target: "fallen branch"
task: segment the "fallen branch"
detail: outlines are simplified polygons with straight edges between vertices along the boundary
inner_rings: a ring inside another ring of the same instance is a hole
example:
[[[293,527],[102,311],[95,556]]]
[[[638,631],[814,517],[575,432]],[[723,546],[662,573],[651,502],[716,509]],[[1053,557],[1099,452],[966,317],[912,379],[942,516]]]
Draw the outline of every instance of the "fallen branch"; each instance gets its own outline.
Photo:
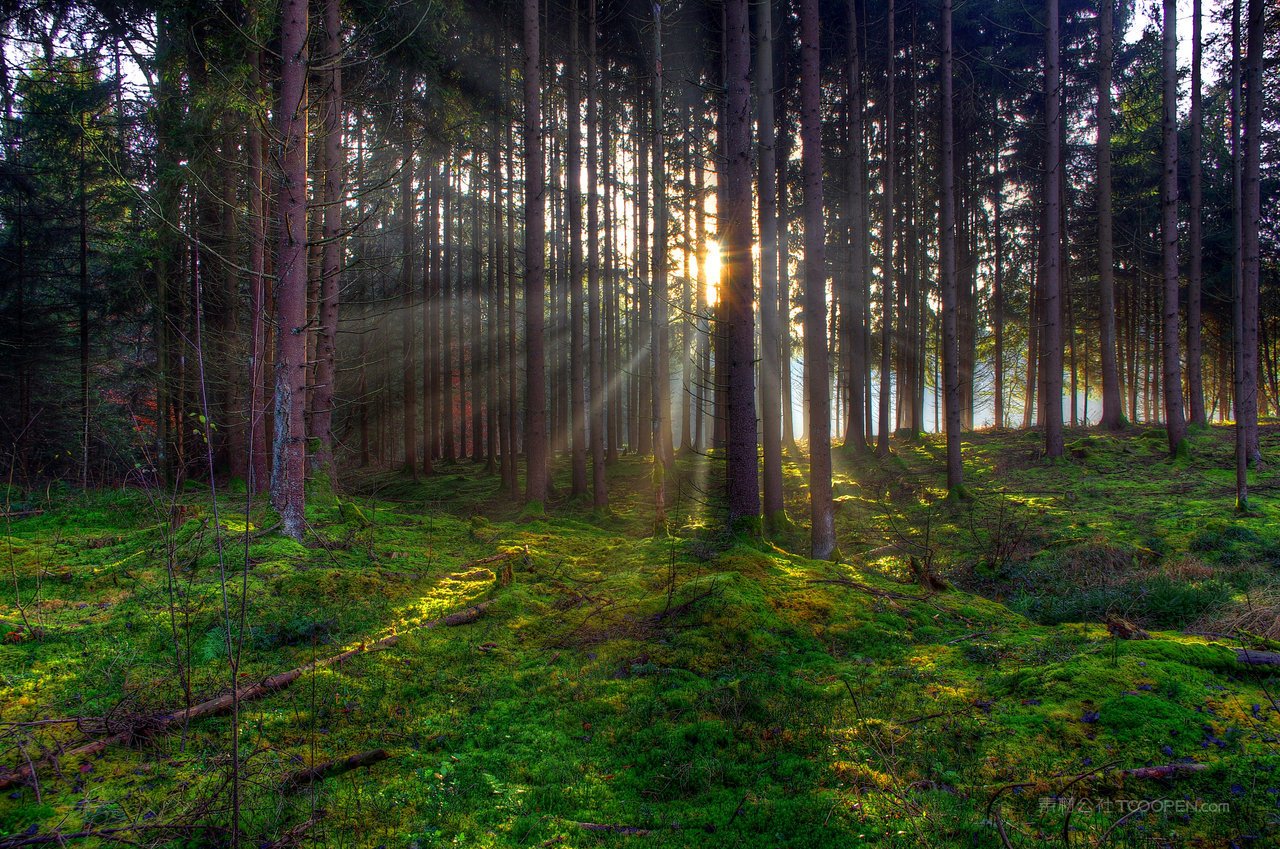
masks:
[[[1177,763],[1157,766],[1135,768],[1120,770],[1119,774],[1129,777],[1141,779],[1171,778],[1181,773],[1201,771],[1207,769],[1207,765],[1202,763]]]
[[[287,787],[293,788],[307,786],[321,780],[384,761],[390,758],[389,753],[382,749],[376,749],[341,758],[325,761],[308,768],[297,771],[287,776],[283,783]]]
[[[580,822],[576,824],[581,828],[587,831],[636,836],[647,836],[652,832],[648,829],[630,826],[611,824],[602,824],[586,822]]]
[[[154,824],[136,824],[136,825],[72,832],[54,832],[17,835],[0,839],[0,849],[14,849],[20,847],[50,844],[62,845],[66,841],[76,839],[88,839],[92,838],[130,845],[139,845],[136,841],[128,838],[123,835],[147,831],[164,831],[180,833],[191,833],[199,831],[221,831],[221,827],[204,825]]]
[[[132,728],[69,750],[64,756],[85,757],[99,753],[111,746],[130,743],[135,737],[158,733],[172,726],[227,712],[238,702],[251,701],[286,688],[309,672],[338,665],[355,656],[396,645],[405,631],[368,643],[363,642],[341,653],[272,676],[234,692],[224,694],[184,709],[152,717]],[[485,601],[408,629],[421,630],[470,624],[480,618],[493,601]],[[24,766],[0,775],[0,789],[5,789],[31,777],[34,771],[30,766]]]

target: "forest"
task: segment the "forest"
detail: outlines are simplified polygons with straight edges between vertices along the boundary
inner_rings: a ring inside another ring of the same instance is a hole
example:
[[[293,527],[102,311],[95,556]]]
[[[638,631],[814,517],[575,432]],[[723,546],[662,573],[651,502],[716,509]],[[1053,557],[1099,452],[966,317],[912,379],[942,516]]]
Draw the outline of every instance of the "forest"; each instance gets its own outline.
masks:
[[[285,847],[1128,847],[1146,849],[1280,847],[1280,6],[1253,0],[0,0],[0,846]]]

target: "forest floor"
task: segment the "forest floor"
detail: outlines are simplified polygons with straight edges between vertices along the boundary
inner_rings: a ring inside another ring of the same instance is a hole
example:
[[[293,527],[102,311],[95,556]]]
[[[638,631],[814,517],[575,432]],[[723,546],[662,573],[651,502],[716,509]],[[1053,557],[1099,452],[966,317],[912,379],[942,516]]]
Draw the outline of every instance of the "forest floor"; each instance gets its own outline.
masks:
[[[1194,433],[1190,459],[1168,461],[1162,431],[1070,432],[1067,460],[1046,464],[1034,432],[985,432],[966,437],[968,499],[946,500],[940,440],[899,441],[887,462],[836,457],[840,564],[808,560],[803,464],[787,462],[788,509],[798,525],[766,543],[722,536],[706,494],[719,491],[713,460],[684,456],[673,484],[669,533],[654,533],[649,465],[625,456],[610,470],[611,512],[568,497],[563,473],[546,516],[529,515],[474,463],[447,464],[431,479],[352,470],[338,496],[319,486],[310,493],[308,545],[278,537],[265,504],[246,515],[243,491],[212,498],[196,484],[174,495],[138,490],[8,492],[0,597],[0,782],[33,765],[38,779],[11,783],[0,796],[0,848],[51,843],[85,832],[80,844],[207,845],[228,842],[231,726],[227,713],[185,721],[169,712],[230,691],[229,645],[243,686],[355,647],[346,662],[306,670],[287,686],[240,704],[241,845],[579,847],[606,846],[948,847],[1097,846],[1280,846],[1280,667],[1241,663],[1239,653],[1280,649],[1280,468],[1254,475],[1254,513],[1235,516],[1230,429]],[[315,782],[289,776],[314,763],[380,749],[388,759]],[[454,627],[414,627],[488,601]],[[1280,456],[1280,427],[1265,426],[1264,452]],[[85,756],[70,750],[107,737],[112,744]],[[1131,623],[1149,638],[1123,639]]]

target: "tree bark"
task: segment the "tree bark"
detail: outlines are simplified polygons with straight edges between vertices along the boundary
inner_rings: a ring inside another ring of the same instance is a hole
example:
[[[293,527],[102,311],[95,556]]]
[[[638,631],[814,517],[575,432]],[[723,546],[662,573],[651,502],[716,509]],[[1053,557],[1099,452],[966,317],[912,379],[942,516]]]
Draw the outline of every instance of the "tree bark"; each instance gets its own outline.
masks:
[[[957,302],[956,205],[952,25],[952,0],[941,0],[941,157],[940,274],[943,321],[942,357],[945,386],[945,413],[947,486],[951,494],[960,495],[963,485],[963,468],[961,452],[961,404]]]
[[[323,15],[326,71],[321,110],[322,131],[325,139],[323,186],[323,214],[319,325],[316,343],[316,371],[312,407],[312,435],[317,441],[312,467],[332,474],[334,461],[332,425],[336,374],[336,346],[342,254],[342,201],[344,190],[345,157],[343,152],[341,20],[339,0],[325,0]]]
[[[781,332],[778,310],[778,260],[776,191],[777,187],[773,79],[772,0],[761,0],[757,21],[759,30],[757,43],[758,165],[759,226],[760,234],[760,313],[761,333],[760,390],[763,461],[763,507],[766,526],[770,531],[786,526],[781,453],[781,369],[779,339]]]
[[[608,506],[608,494],[605,473],[605,406],[606,398],[603,360],[605,356],[602,341],[602,314],[599,247],[600,234],[598,186],[599,176],[599,132],[597,42],[597,0],[588,0],[587,67],[587,118],[588,136],[587,169],[588,192],[587,197],[588,256],[587,261],[588,291],[588,323],[590,399],[590,448],[592,468],[592,499],[594,508],[603,512]]]
[[[892,386],[894,262],[894,171],[896,163],[895,77],[896,73],[895,18],[895,0],[888,0],[886,16],[887,69],[883,127],[885,156],[882,165],[882,199],[883,209],[881,233],[882,265],[882,318],[876,454],[880,457],[888,457],[890,433],[890,405]]]
[[[801,38],[801,134],[804,193],[805,249],[804,335],[810,407],[808,439],[810,457],[809,488],[811,515],[811,554],[814,559],[830,560],[836,552],[832,491],[830,382],[826,327],[827,321],[826,288],[825,225],[823,203],[823,182],[819,18],[818,0],[802,0],[800,8]]]
[[[1175,455],[1182,449],[1187,429],[1183,400],[1180,349],[1178,227],[1178,160],[1176,32],[1176,0],[1164,0],[1163,37],[1163,111],[1162,134],[1163,172],[1161,197],[1162,207],[1161,227],[1163,284],[1163,333],[1162,337],[1164,406],[1170,454]]]
[[[1262,0],[1248,0],[1247,43],[1243,76],[1245,105],[1244,126],[1244,144],[1241,189],[1241,245],[1242,375],[1238,417],[1244,427],[1245,453],[1256,469],[1262,464],[1258,428],[1258,403],[1259,381],[1258,358],[1259,322],[1261,187],[1260,179],[1263,83],[1264,7]]]
[[[752,244],[752,162],[750,88],[750,42],[747,0],[726,0],[724,41],[725,71],[724,130],[725,172],[720,195],[725,202],[721,214],[722,279],[720,288],[721,312],[725,325],[726,379],[727,402],[726,433],[727,488],[730,529],[754,532],[760,510],[754,379],[754,340]]]
[[[1201,0],[1193,0],[1191,82],[1189,157],[1190,162],[1189,187],[1189,251],[1187,321],[1187,388],[1189,396],[1190,423],[1197,427],[1207,426],[1203,379],[1202,303],[1203,259],[1202,214],[1203,198],[1202,139],[1203,128],[1202,107],[1202,30]]]
[[[1100,0],[1099,17],[1099,47],[1097,65],[1097,130],[1096,153],[1097,175],[1097,211],[1100,357],[1102,369],[1102,408],[1100,426],[1108,430],[1119,430],[1124,423],[1117,358],[1112,197],[1111,138],[1112,111],[1111,106],[1112,66],[1114,35],[1114,0]]]
[[[540,88],[541,84],[539,16],[539,0],[523,0],[524,81],[525,231],[525,259],[526,397],[525,448],[527,463],[525,499],[540,506],[545,501],[547,493],[547,472],[545,415],[546,397],[544,367],[543,312],[545,297],[545,196]]]
[[[571,494],[578,497],[587,493],[586,396],[586,372],[584,360],[583,317],[583,275],[581,153],[580,34],[581,24],[578,0],[570,0],[569,41],[566,65],[566,87],[568,125],[566,129],[567,202],[569,249],[570,348]],[[594,231],[589,235],[593,243],[597,235]]]
[[[281,75],[277,110],[282,170],[277,203],[279,222],[276,305],[277,341],[275,371],[275,430],[272,477],[272,502],[282,520],[282,532],[300,542],[305,530],[304,512],[306,363],[307,223],[307,112],[306,91],[309,0],[284,0],[281,15]]]
[[[1063,375],[1063,353],[1061,315],[1062,270],[1061,255],[1061,183],[1063,178],[1060,49],[1059,0],[1046,0],[1044,99],[1046,122],[1045,174],[1044,193],[1045,215],[1042,247],[1044,251],[1042,297],[1042,338],[1039,346],[1043,373],[1043,401],[1046,456],[1052,459],[1063,456],[1064,446],[1062,413]]]

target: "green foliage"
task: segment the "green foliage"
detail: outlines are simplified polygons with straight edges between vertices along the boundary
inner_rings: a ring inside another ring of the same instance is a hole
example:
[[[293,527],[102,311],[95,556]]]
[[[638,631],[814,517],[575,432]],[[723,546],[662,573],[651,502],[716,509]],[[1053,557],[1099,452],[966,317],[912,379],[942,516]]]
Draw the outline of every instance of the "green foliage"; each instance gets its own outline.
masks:
[[[1280,726],[1256,676],[1242,676],[1231,644],[1167,631],[1140,641],[1114,641],[1097,620],[1108,612],[1174,625],[1231,600],[1248,572],[1217,565],[1252,560],[1275,539],[1267,520],[1228,520],[1230,491],[1209,481],[1166,519],[1141,516],[1219,448],[1198,444],[1190,470],[1165,463],[1159,442],[1101,436],[1087,444],[1089,456],[1050,471],[1037,462],[996,468],[1021,437],[976,437],[968,452],[971,501],[948,504],[936,441],[898,447],[902,466],[840,468],[839,540],[845,551],[879,550],[898,530],[956,584],[1001,526],[1024,514],[1036,520],[978,588],[1062,625],[1044,625],[978,593],[913,587],[896,548],[858,567],[807,560],[804,526],[761,541],[716,532],[718,507],[677,498],[667,505],[673,536],[653,537],[649,464],[625,457],[611,470],[611,517],[563,500],[525,509],[500,492],[496,480],[462,465],[421,480],[381,473],[345,479],[344,498],[309,519],[325,544],[308,547],[269,534],[252,536],[246,565],[239,528],[227,527],[232,610],[247,579],[248,618],[230,631],[253,681],[396,630],[399,643],[304,677],[295,687],[243,705],[246,834],[265,844],[312,814],[310,794],[280,792],[280,777],[303,763],[384,746],[392,759],[315,787],[325,830],[361,847],[608,845],[642,838],[647,846],[1001,846],[985,812],[995,786],[1036,779],[1044,786],[1001,798],[1000,815],[1012,827],[1058,834],[1065,814],[1038,805],[1074,775],[1108,762],[1130,767],[1192,758],[1211,767],[1174,783],[1090,778],[1090,798],[1191,798],[1231,802],[1232,816],[1136,817],[1130,822],[1161,841],[1225,845],[1242,831],[1274,839],[1274,738]],[[141,711],[182,705],[173,641],[197,699],[226,690],[226,641],[211,526],[193,517],[172,532],[138,492],[42,500],[47,512],[14,521],[10,539],[23,595],[47,636],[7,646],[0,658],[0,721],[108,713],[125,697]],[[158,760],[149,748],[111,748],[84,773],[65,762],[62,777],[42,774],[43,808],[26,788],[0,802],[1,835],[42,827],[109,826],[122,810],[181,810],[225,786],[228,723],[224,716],[191,723],[182,754]],[[415,630],[411,626],[490,597],[489,615],[464,627]],[[708,472],[691,456],[670,471],[671,492]],[[1114,822],[1077,813],[1078,842],[1100,838]],[[645,838],[586,833],[580,821],[650,829]],[[788,463],[788,508],[803,516],[803,477]],[[192,492],[179,500],[186,515],[209,515],[208,494]],[[509,551],[512,582],[494,586],[501,565],[470,563]],[[171,549],[180,592],[169,600],[165,551]],[[1224,512],[1179,533],[1189,510]],[[251,517],[257,529],[273,524],[265,505]]]

